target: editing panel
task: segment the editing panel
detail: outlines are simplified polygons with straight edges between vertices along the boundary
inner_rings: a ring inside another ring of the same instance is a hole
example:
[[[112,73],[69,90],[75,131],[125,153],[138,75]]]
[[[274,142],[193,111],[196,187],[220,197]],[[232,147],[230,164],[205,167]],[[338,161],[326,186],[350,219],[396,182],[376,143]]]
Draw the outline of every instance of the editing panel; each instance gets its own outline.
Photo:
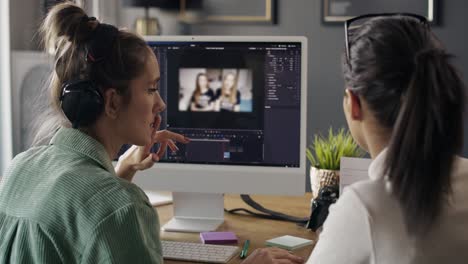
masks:
[[[188,145],[178,144],[179,151],[169,151],[161,162],[211,164],[254,165],[292,167],[299,167],[300,153],[300,135],[301,43],[225,42],[149,42],[157,57],[161,70],[160,90],[161,96],[168,106],[164,113],[161,128],[185,135],[192,139]]]

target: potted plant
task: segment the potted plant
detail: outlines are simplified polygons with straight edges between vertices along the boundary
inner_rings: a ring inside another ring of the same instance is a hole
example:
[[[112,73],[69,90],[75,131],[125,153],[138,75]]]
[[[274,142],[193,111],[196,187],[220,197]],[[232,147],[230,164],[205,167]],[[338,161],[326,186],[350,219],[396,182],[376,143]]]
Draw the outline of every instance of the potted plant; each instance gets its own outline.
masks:
[[[311,164],[310,171],[310,175],[313,198],[312,199],[316,198],[320,189],[325,186],[334,185],[339,185],[339,179],[340,163],[341,157],[362,157],[364,153],[353,139],[351,134],[343,128],[334,133],[332,128],[330,128],[327,137],[320,135],[315,135],[314,141],[306,150],[306,155]]]

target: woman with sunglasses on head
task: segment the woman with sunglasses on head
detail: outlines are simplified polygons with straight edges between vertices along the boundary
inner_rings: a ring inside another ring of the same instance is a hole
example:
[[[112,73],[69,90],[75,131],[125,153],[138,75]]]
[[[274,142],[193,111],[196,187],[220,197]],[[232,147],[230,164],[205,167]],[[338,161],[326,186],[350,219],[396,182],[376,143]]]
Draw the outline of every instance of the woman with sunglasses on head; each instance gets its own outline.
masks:
[[[424,18],[410,14],[390,15],[357,17],[346,24],[346,51],[343,61],[344,76],[346,86],[343,104],[345,115],[352,135],[361,147],[369,152],[373,160],[369,169],[370,180],[356,183],[346,188],[336,205],[332,205],[318,242],[313,251],[308,263],[467,263],[468,253],[468,160],[457,156],[463,144],[463,117],[466,101],[465,86],[450,61],[450,57],[432,32]]]
[[[50,144],[34,147],[16,156],[7,170],[0,187],[0,263],[162,263],[161,244],[159,238],[159,220],[156,212],[152,207],[143,191],[131,182],[136,172],[150,167],[162,157],[167,147],[177,149],[175,141],[183,143],[190,142],[184,136],[167,131],[158,131],[161,120],[159,115],[166,107],[158,92],[159,67],[154,53],[141,38],[132,33],[107,25],[87,16],[81,8],[70,3],[64,3],[53,7],[45,19],[42,29],[47,50],[55,52],[55,65],[50,86],[52,116],[43,122],[40,137],[54,134]],[[120,159],[115,170],[111,162],[124,143],[134,144]],[[158,153],[149,153],[154,143],[161,143]]]
[[[408,14],[396,15],[386,15],[358,17],[346,23],[346,50],[342,60],[346,87],[343,102],[344,111],[351,133],[360,146],[369,152],[373,160],[369,169],[370,180],[356,183],[346,188],[336,204],[332,205],[318,241],[307,263],[312,264],[364,263],[381,264],[395,264],[467,263],[468,255],[468,160],[457,156],[463,144],[463,117],[466,100],[465,88],[455,69],[449,61],[449,56],[430,29],[423,17]],[[250,263],[261,263],[265,258],[258,258]]]

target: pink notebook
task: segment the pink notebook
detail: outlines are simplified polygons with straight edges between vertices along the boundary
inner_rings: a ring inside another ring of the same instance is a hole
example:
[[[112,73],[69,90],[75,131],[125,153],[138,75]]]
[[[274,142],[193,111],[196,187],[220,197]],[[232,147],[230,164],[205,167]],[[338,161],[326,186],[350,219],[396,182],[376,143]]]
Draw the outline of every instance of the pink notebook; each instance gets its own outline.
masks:
[[[232,232],[203,232],[201,233],[200,234],[200,238],[203,244],[233,244],[237,243],[238,240],[236,235]]]

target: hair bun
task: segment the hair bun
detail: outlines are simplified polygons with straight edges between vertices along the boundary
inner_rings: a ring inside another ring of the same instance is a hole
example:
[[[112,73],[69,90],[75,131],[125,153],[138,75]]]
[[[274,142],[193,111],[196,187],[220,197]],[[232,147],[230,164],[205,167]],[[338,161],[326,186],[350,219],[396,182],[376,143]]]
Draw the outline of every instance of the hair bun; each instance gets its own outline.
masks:
[[[41,30],[43,37],[46,50],[56,50],[63,43],[62,38],[73,43],[78,44],[85,41],[91,37],[93,31],[99,23],[94,17],[89,17],[81,7],[69,2],[67,2],[58,4],[51,8],[44,21],[41,27]]]
[[[100,23],[94,30],[90,37],[88,41],[89,45],[88,46],[88,50],[87,59],[92,62],[96,62],[100,61],[109,56],[109,53],[113,50],[111,49],[119,33],[119,29],[113,25],[102,23]]]

